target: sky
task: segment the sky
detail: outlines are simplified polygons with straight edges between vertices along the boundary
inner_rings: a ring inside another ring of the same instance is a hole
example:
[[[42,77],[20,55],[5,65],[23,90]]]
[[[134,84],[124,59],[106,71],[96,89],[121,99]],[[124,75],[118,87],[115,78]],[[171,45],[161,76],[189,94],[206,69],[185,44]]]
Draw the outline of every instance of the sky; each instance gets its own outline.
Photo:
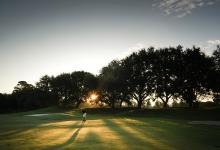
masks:
[[[220,0],[18,0],[0,0],[0,93],[11,93],[18,81],[26,81],[34,85],[44,75],[57,75],[65,72],[66,73],[83,70],[98,75],[101,68],[105,66],[114,59],[121,59],[135,51],[142,48],[147,48],[151,46],[160,47],[176,46],[180,44],[186,48],[194,45],[200,46],[205,53],[211,55],[217,44],[220,44]]]

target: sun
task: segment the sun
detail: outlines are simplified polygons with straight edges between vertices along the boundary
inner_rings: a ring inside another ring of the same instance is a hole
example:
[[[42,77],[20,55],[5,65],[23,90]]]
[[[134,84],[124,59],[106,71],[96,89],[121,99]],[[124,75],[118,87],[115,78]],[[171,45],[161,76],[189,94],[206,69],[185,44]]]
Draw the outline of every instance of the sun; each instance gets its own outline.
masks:
[[[93,93],[93,94],[90,95],[90,99],[92,100],[96,100],[98,96],[98,95]]]
[[[97,92],[96,91],[92,91],[88,93],[88,98],[87,96],[86,102],[91,105],[96,105],[97,104],[99,100],[99,96]]]

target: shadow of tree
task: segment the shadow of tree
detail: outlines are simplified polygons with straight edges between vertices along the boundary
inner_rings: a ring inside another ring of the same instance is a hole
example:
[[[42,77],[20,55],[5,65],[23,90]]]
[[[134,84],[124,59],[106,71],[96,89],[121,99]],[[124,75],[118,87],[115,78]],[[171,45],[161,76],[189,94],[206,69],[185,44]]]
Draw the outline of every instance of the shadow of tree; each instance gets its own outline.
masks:
[[[88,149],[88,143],[90,143],[90,148],[97,148],[106,149],[106,147],[104,147],[105,143],[104,144],[102,140],[101,142],[101,137],[97,134],[94,132],[89,132],[85,135],[85,139],[81,142],[74,142],[76,141],[78,136],[79,136],[80,132],[85,126],[85,124],[83,123],[78,124],[79,127],[74,131],[71,137],[69,137],[69,139],[63,143],[58,145],[54,145],[46,148],[41,149],[44,150],[54,150],[71,149],[79,148],[82,149]],[[84,142],[86,143],[85,145],[82,143]],[[87,125],[86,128],[88,128]]]
[[[94,150],[98,149],[107,150],[111,149],[112,150],[112,146],[108,147],[109,146],[105,143],[107,142],[104,142],[101,136],[95,132],[93,131],[91,131],[87,133],[83,141],[84,142],[79,142],[74,144],[72,148],[71,146],[71,149],[83,149],[87,150],[89,149],[93,150],[94,148]]]
[[[119,135],[121,140],[122,138],[122,140],[130,145],[132,145],[131,149],[156,149],[160,150],[165,149],[175,149],[175,148],[170,146],[166,144],[161,142],[158,138],[153,137],[149,134],[147,132],[147,135],[145,130],[145,132],[137,130],[137,128],[129,126],[126,126],[126,122],[125,124],[123,123],[118,124],[119,122],[117,123],[113,121],[115,120],[106,119],[108,120],[103,120],[105,121],[107,126],[108,126]],[[135,144],[130,144],[133,143]]]
[[[29,129],[23,128],[25,129],[18,129],[12,130],[4,131],[0,133],[0,139],[3,138],[5,138],[6,136],[10,136],[8,137],[13,136],[17,134],[25,131]]]
[[[83,124],[80,124],[78,129],[75,130],[72,135],[66,142],[62,144],[49,147],[48,147],[42,150],[58,150],[62,149],[71,144],[75,141],[80,132],[80,131],[83,127]]]
[[[8,139],[17,137],[17,135],[25,133],[25,132],[30,130],[37,129],[42,128],[40,129],[47,128],[45,125],[45,127],[41,126],[48,123],[56,123],[66,121],[71,121],[74,119],[70,117],[63,117],[65,118],[60,117],[52,116],[54,117],[49,116],[39,117],[34,117],[24,116],[24,114],[13,114],[11,115],[0,115],[0,119],[2,122],[0,128],[1,131],[0,138],[3,137],[6,139],[8,138]],[[73,118],[76,119],[73,121],[77,121],[81,119],[77,119]],[[53,126],[47,126],[50,128]],[[57,115],[56,113],[55,115]],[[57,129],[57,126],[56,127]]]
[[[145,149],[155,149],[155,147],[149,143],[148,143],[145,141],[141,140],[135,136],[136,135],[131,134],[125,130],[117,124],[111,120],[110,119],[107,119],[103,121],[107,123],[105,124],[120,137],[120,139],[129,145],[132,145],[131,149],[140,149],[142,148],[138,146],[142,146],[144,145],[146,146]],[[134,145],[130,144],[132,143],[136,143]]]

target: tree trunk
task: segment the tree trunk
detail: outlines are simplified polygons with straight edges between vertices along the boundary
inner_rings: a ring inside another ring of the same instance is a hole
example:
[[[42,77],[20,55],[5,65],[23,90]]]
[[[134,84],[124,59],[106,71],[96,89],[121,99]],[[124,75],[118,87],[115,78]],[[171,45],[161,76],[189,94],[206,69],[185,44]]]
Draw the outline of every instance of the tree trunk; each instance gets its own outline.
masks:
[[[138,103],[138,109],[141,109],[142,104],[142,100],[139,100]]]
[[[190,109],[191,108],[195,107],[194,106],[194,104],[197,98],[197,96],[193,89],[190,89],[188,95],[189,95],[188,100]]]
[[[163,108],[167,108],[167,101],[164,101],[163,104]]]
[[[115,101],[114,99],[111,103],[111,108],[114,109],[115,107]]]
[[[120,101],[120,106],[118,107],[122,108],[122,106],[123,100]]]
[[[167,108],[168,104],[167,106],[169,99],[169,98],[167,94],[166,93],[166,97],[164,98],[166,98],[164,102],[163,100],[163,108]]]

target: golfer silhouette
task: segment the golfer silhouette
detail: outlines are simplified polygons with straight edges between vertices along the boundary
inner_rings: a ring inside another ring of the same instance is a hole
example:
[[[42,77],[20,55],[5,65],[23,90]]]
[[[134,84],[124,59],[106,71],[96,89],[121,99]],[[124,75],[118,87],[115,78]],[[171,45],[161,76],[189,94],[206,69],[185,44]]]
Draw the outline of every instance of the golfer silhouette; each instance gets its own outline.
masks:
[[[86,118],[87,114],[85,110],[83,108],[82,113],[82,125],[86,122]]]

